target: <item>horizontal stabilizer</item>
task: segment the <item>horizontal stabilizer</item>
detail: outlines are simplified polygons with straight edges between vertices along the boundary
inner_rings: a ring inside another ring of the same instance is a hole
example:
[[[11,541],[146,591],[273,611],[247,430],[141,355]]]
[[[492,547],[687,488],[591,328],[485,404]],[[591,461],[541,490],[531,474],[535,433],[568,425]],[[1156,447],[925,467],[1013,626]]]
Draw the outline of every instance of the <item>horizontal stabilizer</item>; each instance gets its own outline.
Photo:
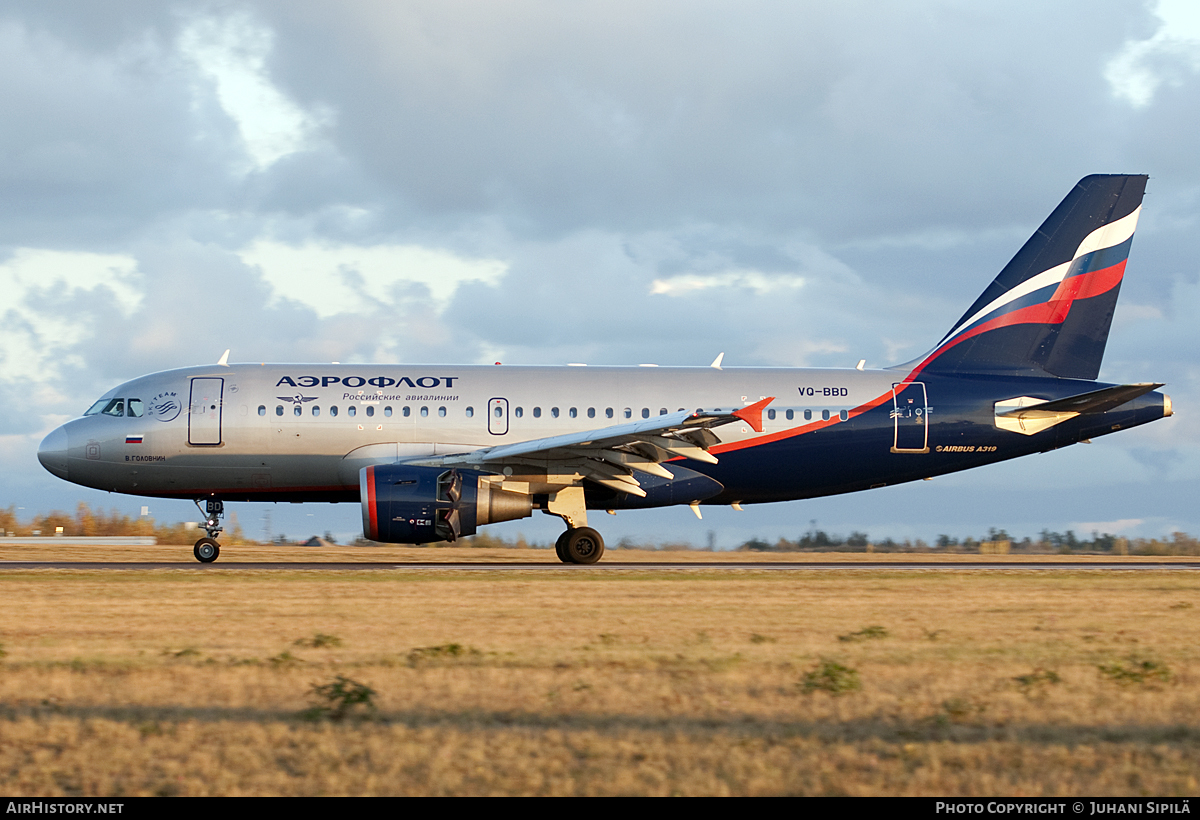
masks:
[[[998,428],[1027,435],[1032,435],[1062,422],[1081,415],[1092,415],[1102,413],[1120,406],[1162,386],[1162,383],[1138,383],[1126,385],[1119,385],[1051,401],[1045,401],[1029,397],[1021,397],[995,403],[995,423]]]

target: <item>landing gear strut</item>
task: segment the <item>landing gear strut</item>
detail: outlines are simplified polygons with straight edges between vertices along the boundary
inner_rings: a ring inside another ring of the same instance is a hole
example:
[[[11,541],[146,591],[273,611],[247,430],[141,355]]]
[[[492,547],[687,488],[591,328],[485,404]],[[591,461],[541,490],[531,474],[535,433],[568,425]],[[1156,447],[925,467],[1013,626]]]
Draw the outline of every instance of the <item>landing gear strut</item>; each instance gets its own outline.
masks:
[[[223,500],[210,498],[205,500],[202,508],[200,498],[194,502],[204,517],[205,521],[201,528],[207,533],[207,537],[199,539],[194,546],[194,556],[200,563],[211,563],[217,559],[220,553],[220,548],[216,538],[223,529],[219,522],[224,514]]]
[[[604,542],[600,533],[589,527],[568,528],[557,540],[555,548],[558,556],[563,563],[588,564],[593,564],[599,561],[604,552]]]
[[[593,564],[600,560],[604,551],[604,540],[597,531],[587,526],[586,498],[583,487],[577,484],[569,487],[565,487],[550,496],[542,510],[548,514],[560,517],[568,528],[556,541],[556,553],[563,563]]]

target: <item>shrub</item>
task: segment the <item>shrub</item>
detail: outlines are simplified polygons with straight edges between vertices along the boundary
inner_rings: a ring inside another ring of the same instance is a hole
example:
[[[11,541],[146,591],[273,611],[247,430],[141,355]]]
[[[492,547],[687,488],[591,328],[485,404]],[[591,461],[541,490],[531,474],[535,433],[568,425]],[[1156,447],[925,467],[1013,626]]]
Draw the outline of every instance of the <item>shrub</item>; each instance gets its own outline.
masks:
[[[801,691],[805,694],[810,694],[815,691],[824,691],[836,696],[860,690],[861,686],[857,670],[845,666],[830,660],[822,660],[816,668],[806,673],[800,685]]]
[[[1046,686],[1061,683],[1061,678],[1056,672],[1038,667],[1029,674],[1017,676],[1013,678],[1022,692],[1028,697],[1044,693]]]
[[[1139,685],[1158,682],[1165,683],[1171,681],[1171,673],[1168,667],[1162,662],[1131,656],[1125,661],[1118,661],[1108,664],[1102,664],[1097,667],[1104,676],[1113,681],[1123,685]]]
[[[458,643],[449,643],[437,646],[414,648],[408,654],[407,659],[410,665],[415,666],[424,663],[442,661],[451,661],[477,657],[483,654],[473,647],[468,647]]]
[[[295,641],[293,645],[310,648],[328,648],[339,647],[343,645],[342,640],[335,636],[322,633],[316,633],[311,639],[301,638]]]
[[[859,631],[838,636],[838,640],[844,642],[852,642],[866,640],[882,639],[890,636],[884,626],[874,625],[863,628]]]
[[[364,684],[340,675],[330,682],[322,685],[313,684],[311,692],[315,705],[301,713],[301,717],[307,720],[318,720],[324,718],[335,720],[342,720],[354,713],[375,715],[377,708],[374,703],[375,690]]]

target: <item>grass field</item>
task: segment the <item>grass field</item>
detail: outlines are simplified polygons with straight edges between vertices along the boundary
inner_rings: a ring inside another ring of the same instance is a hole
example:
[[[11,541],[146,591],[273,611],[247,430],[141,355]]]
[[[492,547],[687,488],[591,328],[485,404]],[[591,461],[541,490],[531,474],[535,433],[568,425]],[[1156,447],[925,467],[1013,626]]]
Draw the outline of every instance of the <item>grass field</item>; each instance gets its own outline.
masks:
[[[682,794],[1195,795],[1200,789],[1200,649],[1197,645],[1200,575],[1151,571],[769,571],[638,568],[630,550],[628,570],[594,572],[576,566],[559,572],[442,570],[252,571],[195,567],[186,548],[172,548],[185,567],[157,571],[0,570],[0,791],[11,795]],[[513,560],[554,560],[543,551],[519,550]]]

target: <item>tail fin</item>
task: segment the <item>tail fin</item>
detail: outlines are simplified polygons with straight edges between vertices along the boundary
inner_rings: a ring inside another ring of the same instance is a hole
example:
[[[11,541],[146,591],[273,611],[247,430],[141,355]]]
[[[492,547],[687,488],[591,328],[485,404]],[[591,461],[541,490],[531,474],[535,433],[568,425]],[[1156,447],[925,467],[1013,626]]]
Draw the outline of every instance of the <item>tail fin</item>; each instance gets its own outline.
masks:
[[[1098,374],[1148,176],[1142,175],[1091,175],[1081,180],[930,354],[921,359],[916,369],[938,373],[993,373],[1039,375],[1094,380]]]

